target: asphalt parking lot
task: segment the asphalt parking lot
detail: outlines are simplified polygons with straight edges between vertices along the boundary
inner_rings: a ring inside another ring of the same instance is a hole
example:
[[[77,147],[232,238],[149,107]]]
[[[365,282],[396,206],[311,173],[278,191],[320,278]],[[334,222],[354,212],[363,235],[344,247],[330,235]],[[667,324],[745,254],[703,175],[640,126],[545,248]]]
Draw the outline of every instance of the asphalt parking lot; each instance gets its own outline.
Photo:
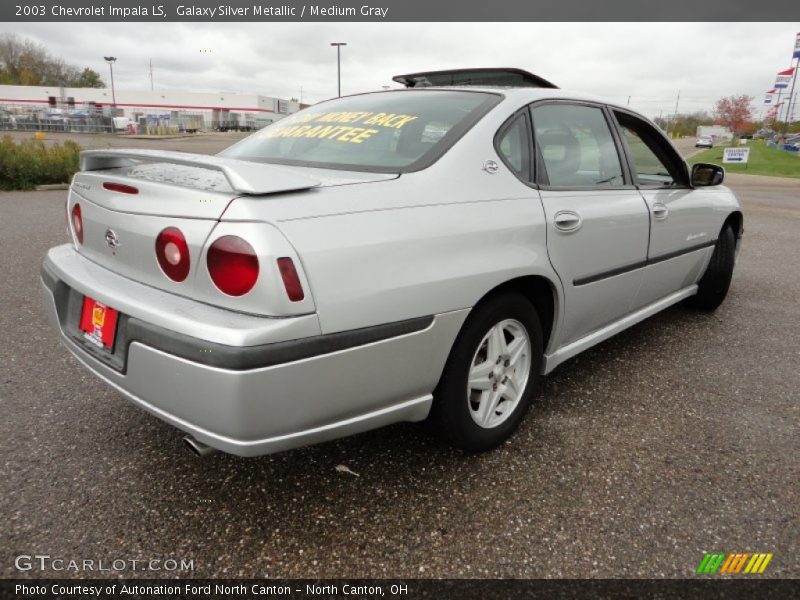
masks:
[[[207,132],[196,134],[187,134],[171,136],[135,136],[104,134],[89,134],[58,132],[46,132],[44,143],[50,145],[61,143],[67,140],[75,141],[84,149],[125,148],[141,148],[213,154],[222,150],[249,134],[240,132]],[[24,131],[0,131],[0,137],[7,135],[18,141],[31,138],[33,133]]]
[[[61,346],[45,322],[38,298],[38,269],[47,248],[66,241],[62,192],[0,193],[0,233],[3,277],[0,318],[0,452],[0,577],[78,576],[70,572],[16,572],[14,556],[37,553],[77,560],[192,559],[193,572],[106,571],[103,576],[293,577],[690,577],[707,550],[775,553],[764,577],[800,577],[800,342],[800,181],[731,175],[729,182],[745,205],[745,237],[728,300],[710,316],[676,306],[562,365],[542,383],[543,393],[516,436],[496,452],[468,457],[445,446],[418,425],[400,425],[334,442],[257,459],[218,455],[201,460],[186,451],[178,431],[136,408],[86,372]]]

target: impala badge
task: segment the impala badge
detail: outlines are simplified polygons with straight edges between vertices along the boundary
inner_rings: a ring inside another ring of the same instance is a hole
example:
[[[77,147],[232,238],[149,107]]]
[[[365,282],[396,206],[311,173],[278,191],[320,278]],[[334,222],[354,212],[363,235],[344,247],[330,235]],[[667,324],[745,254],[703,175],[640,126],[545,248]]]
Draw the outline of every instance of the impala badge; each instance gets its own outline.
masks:
[[[119,245],[119,241],[116,233],[111,229],[107,229],[105,236],[105,240],[107,244],[112,250],[116,249]]]

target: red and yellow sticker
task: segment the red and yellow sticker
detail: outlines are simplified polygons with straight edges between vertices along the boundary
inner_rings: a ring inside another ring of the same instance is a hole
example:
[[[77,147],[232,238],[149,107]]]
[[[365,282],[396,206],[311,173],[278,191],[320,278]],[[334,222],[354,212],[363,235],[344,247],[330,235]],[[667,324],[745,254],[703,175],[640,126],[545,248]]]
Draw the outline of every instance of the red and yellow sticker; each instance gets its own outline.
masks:
[[[390,129],[400,129],[419,117],[401,113],[365,112],[334,112],[299,114],[281,123],[263,130],[262,136],[266,138],[306,138],[325,139],[353,143],[361,143],[375,134],[381,132],[379,128]]]

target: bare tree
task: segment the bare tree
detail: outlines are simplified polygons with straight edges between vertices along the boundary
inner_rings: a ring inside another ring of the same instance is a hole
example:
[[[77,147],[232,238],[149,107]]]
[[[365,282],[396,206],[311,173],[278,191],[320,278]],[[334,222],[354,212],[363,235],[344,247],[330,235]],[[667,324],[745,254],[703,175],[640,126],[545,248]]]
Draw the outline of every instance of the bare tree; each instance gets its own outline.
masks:
[[[30,40],[20,38],[15,34],[1,34],[0,39],[0,84],[23,85],[89,87],[106,87],[98,73],[88,68],[82,70],[66,63],[63,59],[50,55],[45,47]]]

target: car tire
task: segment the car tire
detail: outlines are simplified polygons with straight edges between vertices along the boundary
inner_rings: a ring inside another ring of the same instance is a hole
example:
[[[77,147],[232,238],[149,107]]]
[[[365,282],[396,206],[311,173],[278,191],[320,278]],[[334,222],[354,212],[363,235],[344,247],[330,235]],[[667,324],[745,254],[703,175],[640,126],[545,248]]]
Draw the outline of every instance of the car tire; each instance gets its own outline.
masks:
[[[712,311],[719,307],[726,297],[730,286],[735,262],[736,244],[736,236],[731,226],[725,226],[722,231],[716,243],[706,271],[698,283],[698,293],[688,300],[689,305],[695,308],[706,311]]]
[[[489,450],[504,442],[516,429],[529,408],[536,379],[540,371],[543,357],[543,339],[541,323],[534,307],[524,296],[513,293],[504,293],[488,299],[477,306],[469,316],[455,342],[436,390],[430,419],[433,425],[450,444],[468,452],[481,452]],[[484,377],[483,371],[491,369]]]

